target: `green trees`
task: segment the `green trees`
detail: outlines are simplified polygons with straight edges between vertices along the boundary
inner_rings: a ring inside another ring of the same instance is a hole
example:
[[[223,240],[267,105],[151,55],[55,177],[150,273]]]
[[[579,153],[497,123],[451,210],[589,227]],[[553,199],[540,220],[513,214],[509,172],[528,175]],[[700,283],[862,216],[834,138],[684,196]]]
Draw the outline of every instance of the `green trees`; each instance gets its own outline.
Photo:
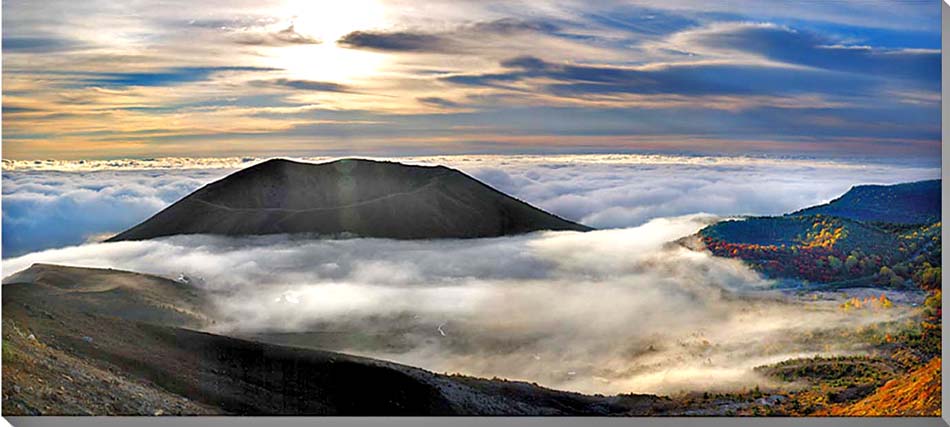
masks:
[[[828,265],[830,269],[831,269],[835,272],[840,272],[843,266],[843,264],[839,258],[830,254],[827,258]]]
[[[844,264],[845,264],[845,268],[849,271],[853,270],[856,267],[858,267],[859,261],[857,257],[852,253],[852,254],[847,257]]]

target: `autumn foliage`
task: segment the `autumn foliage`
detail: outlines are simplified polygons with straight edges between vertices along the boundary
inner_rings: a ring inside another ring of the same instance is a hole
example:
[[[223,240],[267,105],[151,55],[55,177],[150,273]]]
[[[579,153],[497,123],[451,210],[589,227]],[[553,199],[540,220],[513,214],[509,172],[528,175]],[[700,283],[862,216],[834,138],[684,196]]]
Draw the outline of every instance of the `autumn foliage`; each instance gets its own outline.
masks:
[[[757,270],[770,277],[796,279],[817,283],[848,285],[873,285],[894,288],[915,286],[930,290],[938,288],[941,274],[939,265],[940,247],[940,223],[919,227],[902,227],[893,230],[846,219],[819,215],[801,216],[763,217],[721,222],[701,230],[699,235],[705,247],[715,255],[741,259]]]
[[[908,374],[889,381],[872,394],[857,402],[850,404],[830,407],[815,414],[821,416],[941,416],[941,357],[933,359],[924,366]]]

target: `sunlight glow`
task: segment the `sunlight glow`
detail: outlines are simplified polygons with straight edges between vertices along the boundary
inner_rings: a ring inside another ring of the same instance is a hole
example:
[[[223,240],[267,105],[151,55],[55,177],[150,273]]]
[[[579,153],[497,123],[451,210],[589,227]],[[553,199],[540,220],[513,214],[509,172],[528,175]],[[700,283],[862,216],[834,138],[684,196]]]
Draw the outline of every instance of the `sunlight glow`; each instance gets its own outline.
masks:
[[[269,66],[286,69],[291,78],[347,83],[360,80],[374,74],[384,65],[386,56],[380,53],[341,48],[335,43],[339,38],[353,31],[378,29],[386,26],[385,11],[384,5],[378,0],[352,0],[345,2],[334,2],[330,5],[321,1],[291,0],[281,8],[281,15],[292,17],[295,30],[301,34],[319,39],[322,43],[315,45],[303,45],[273,49],[267,62]]]

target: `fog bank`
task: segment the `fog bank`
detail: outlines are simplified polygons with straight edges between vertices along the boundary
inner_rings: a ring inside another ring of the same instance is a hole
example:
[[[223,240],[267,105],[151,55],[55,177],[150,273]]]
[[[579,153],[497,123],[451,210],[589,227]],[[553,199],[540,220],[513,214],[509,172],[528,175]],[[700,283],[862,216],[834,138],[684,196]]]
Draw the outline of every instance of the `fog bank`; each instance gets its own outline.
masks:
[[[845,313],[831,302],[794,303],[775,300],[765,290],[772,284],[734,260],[716,258],[669,243],[717,219],[714,215],[699,215],[655,219],[637,227],[588,232],[546,232],[492,239],[428,241],[397,241],[378,239],[327,240],[286,236],[243,238],[180,236],[149,241],[93,244],[46,251],[2,261],[5,276],[37,262],[124,269],[176,277],[183,272],[211,291],[220,316],[212,332],[248,336],[264,334],[273,340],[303,344],[396,361],[436,371],[533,381],[549,387],[593,393],[668,393],[684,390],[728,389],[769,383],[753,374],[751,367],[798,356],[862,352],[829,330],[851,329],[908,315],[907,307]]]

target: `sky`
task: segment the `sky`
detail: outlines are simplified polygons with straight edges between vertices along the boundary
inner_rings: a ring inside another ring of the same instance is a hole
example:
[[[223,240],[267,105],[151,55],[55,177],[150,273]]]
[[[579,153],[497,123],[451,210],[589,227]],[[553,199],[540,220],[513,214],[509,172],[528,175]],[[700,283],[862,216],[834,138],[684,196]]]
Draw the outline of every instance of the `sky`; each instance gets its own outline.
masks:
[[[332,1],[3,1],[3,159],[101,159],[161,157],[402,155],[649,152],[802,154],[822,157],[873,156],[888,159],[940,157],[940,3],[935,1],[680,1],[451,1],[366,0]]]

